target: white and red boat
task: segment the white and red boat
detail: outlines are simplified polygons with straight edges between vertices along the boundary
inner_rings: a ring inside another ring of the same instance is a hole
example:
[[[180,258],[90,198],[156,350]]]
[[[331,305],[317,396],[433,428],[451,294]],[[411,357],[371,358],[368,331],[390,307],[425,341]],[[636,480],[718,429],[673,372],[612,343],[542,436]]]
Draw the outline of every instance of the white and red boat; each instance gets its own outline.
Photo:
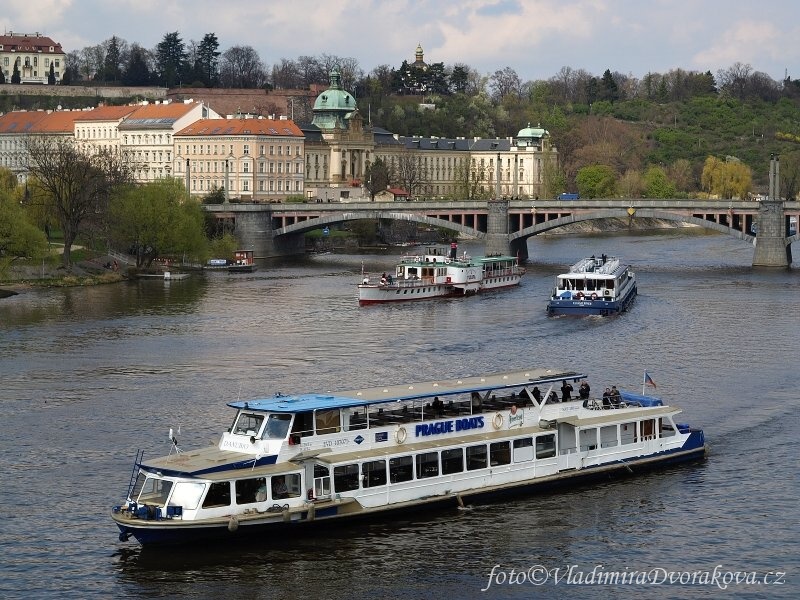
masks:
[[[518,285],[525,271],[516,257],[504,255],[472,257],[464,253],[459,255],[454,243],[449,247],[442,245],[426,247],[421,254],[403,256],[396,266],[394,274],[383,274],[379,277],[364,276],[358,287],[358,300],[360,305],[425,299],[466,295]]]

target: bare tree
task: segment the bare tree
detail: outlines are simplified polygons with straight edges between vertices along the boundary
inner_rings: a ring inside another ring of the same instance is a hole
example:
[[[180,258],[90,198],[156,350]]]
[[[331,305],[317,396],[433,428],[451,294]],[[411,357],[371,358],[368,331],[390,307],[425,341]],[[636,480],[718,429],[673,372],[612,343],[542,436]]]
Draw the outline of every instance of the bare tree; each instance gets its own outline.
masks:
[[[492,90],[492,96],[495,101],[501,101],[507,96],[512,96],[517,99],[521,98],[522,94],[522,82],[515,70],[510,67],[506,67],[502,70],[497,71],[490,77],[490,86]]]
[[[235,46],[222,53],[220,64],[220,80],[222,87],[233,88],[260,88],[267,84],[266,69],[257,52],[250,46]]]
[[[403,155],[398,158],[396,174],[398,184],[412,197],[419,194],[422,194],[428,182],[428,175],[426,170],[421,161],[421,157],[413,155]]]
[[[65,268],[71,268],[71,249],[78,235],[83,233],[89,223],[98,224],[106,212],[110,198],[120,186],[131,182],[131,172],[118,155],[103,150],[89,154],[83,152],[73,138],[58,138],[39,136],[28,136],[24,142],[28,159],[27,171],[32,183],[33,197],[44,204],[47,210],[59,221],[64,237],[64,249],[62,261]]]

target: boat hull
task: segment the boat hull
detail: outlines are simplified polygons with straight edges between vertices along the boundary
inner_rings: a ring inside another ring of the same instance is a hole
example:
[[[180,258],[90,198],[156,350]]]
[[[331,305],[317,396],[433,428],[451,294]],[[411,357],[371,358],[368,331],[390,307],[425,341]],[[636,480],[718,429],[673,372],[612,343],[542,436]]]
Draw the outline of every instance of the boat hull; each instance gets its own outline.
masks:
[[[466,503],[483,504],[520,496],[546,492],[612,478],[630,477],[669,466],[703,460],[707,452],[703,431],[694,429],[681,447],[652,454],[579,469],[568,469],[552,475],[454,493],[448,493],[407,502],[364,509],[357,502],[329,501],[283,512],[242,515],[235,519],[215,519],[211,522],[185,521],[176,520],[150,521],[127,518],[116,512],[111,516],[120,528],[120,541],[133,537],[143,546],[158,546],[187,544],[199,541],[218,540],[239,542],[246,539],[291,529],[293,534],[305,531],[314,531],[320,527],[342,525],[365,519],[379,519],[390,514],[430,511],[437,508],[462,506]]]
[[[579,300],[575,299],[569,299],[551,298],[547,306],[547,313],[550,315],[575,315],[579,316],[590,315],[608,316],[625,312],[631,305],[637,295],[637,289],[634,284],[621,298],[606,300],[601,296],[595,299],[585,297]]]
[[[360,305],[364,305],[395,302],[402,302],[438,298],[457,297],[475,294],[491,290],[502,289],[519,285],[521,278],[520,274],[484,279],[479,286],[463,287],[450,284],[414,284],[410,285],[404,282],[391,284],[359,284],[358,289],[358,299]]]

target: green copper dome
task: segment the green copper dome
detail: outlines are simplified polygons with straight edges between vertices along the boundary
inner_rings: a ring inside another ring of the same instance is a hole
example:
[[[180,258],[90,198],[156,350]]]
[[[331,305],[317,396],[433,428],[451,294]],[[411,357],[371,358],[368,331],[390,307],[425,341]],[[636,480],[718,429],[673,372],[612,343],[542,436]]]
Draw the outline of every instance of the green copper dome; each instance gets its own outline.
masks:
[[[528,123],[527,127],[519,131],[516,137],[519,138],[527,138],[529,139],[534,138],[539,139],[549,134],[546,130],[538,126],[534,128]]]
[[[349,112],[356,109],[356,103],[353,96],[341,88],[339,70],[335,69],[330,73],[330,88],[319,95],[316,100],[313,108],[314,112],[321,111],[342,111]]]

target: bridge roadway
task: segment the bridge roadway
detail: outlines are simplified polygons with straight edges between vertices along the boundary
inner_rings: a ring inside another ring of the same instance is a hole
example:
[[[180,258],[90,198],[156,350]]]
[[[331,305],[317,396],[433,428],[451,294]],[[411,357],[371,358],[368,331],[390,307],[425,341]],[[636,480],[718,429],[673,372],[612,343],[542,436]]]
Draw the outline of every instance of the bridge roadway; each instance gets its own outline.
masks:
[[[721,232],[749,243],[755,240],[753,232],[758,228],[765,251],[754,255],[754,266],[788,266],[791,262],[791,243],[798,240],[798,233],[789,231],[790,217],[800,219],[800,202],[675,199],[582,199],[578,200],[516,200],[409,202],[231,204],[205,205],[206,210],[220,218],[233,220],[237,237],[243,248],[253,248],[259,257],[303,252],[302,234],[322,227],[359,219],[387,219],[406,220],[437,227],[445,227],[485,242],[487,253],[510,253],[527,258],[527,238],[573,223],[608,218],[652,218],[695,225]]]

